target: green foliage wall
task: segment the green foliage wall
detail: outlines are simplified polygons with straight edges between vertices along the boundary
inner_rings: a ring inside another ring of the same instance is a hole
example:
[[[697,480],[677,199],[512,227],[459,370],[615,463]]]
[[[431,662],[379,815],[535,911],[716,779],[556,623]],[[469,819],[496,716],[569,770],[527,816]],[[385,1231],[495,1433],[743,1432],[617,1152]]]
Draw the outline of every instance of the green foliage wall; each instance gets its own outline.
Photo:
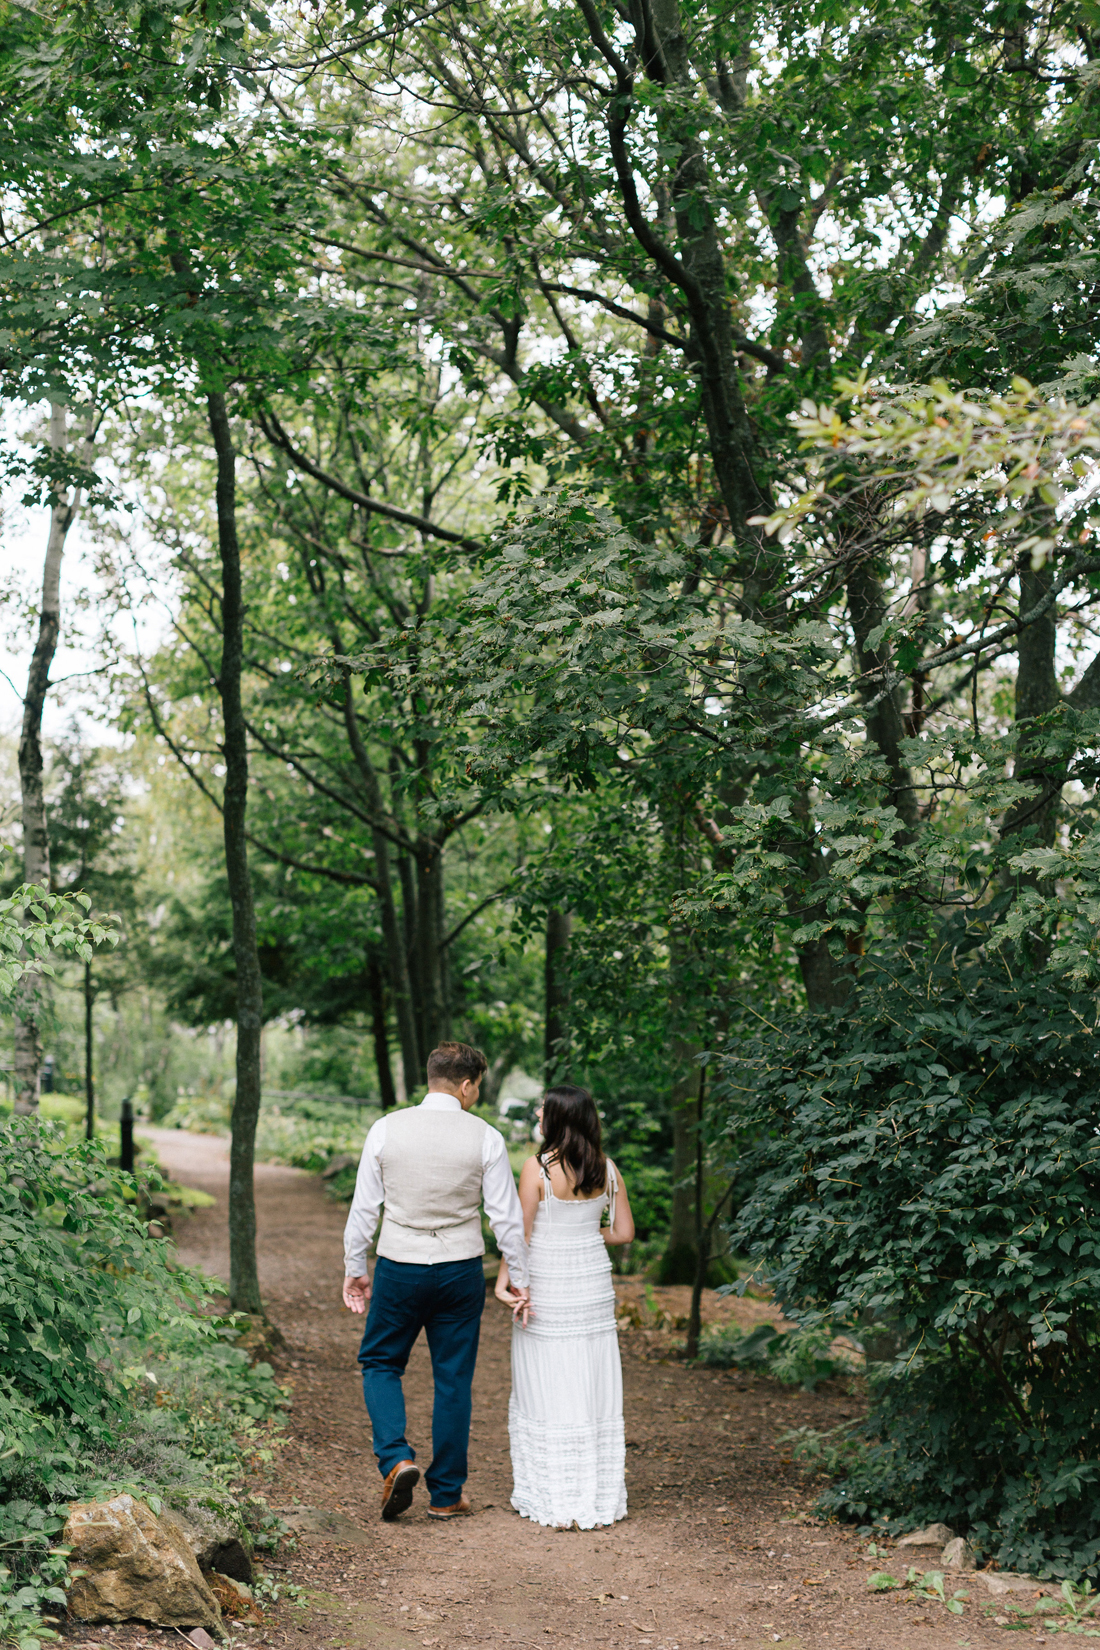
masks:
[[[859,1333],[879,1329],[895,1338],[897,1357],[874,1384],[869,1453],[828,1498],[830,1506],[856,1518],[942,1519],[962,1529],[1005,1567],[1065,1575],[1097,1570],[1100,1546],[1100,1185],[1095,998],[1063,989],[1045,975],[1012,976],[1005,957],[974,952],[962,963],[945,947],[938,959],[923,951],[868,960],[857,1004],[841,1017],[790,1017],[722,1062],[730,1131],[755,1139],[749,1162],[759,1178],[736,1218],[734,1238],[766,1260],[785,1311],[807,1324],[829,1318]]]

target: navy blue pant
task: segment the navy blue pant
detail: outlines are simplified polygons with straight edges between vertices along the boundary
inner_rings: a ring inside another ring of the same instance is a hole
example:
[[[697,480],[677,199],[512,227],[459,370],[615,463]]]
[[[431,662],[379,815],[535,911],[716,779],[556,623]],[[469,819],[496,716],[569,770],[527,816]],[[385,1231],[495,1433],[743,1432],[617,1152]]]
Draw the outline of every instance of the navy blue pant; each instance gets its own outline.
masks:
[[[459,1500],[467,1475],[467,1458],[471,1413],[471,1390],[486,1290],[482,1260],[477,1258],[437,1265],[413,1265],[380,1258],[376,1262],[370,1306],[359,1354],[365,1400],[373,1428],[373,1447],[383,1477],[400,1461],[416,1457],[405,1436],[406,1412],[401,1380],[412,1348],[421,1329],[425,1329],[432,1362],[434,1389],[432,1428],[433,1459],[424,1477],[434,1506],[451,1506]]]

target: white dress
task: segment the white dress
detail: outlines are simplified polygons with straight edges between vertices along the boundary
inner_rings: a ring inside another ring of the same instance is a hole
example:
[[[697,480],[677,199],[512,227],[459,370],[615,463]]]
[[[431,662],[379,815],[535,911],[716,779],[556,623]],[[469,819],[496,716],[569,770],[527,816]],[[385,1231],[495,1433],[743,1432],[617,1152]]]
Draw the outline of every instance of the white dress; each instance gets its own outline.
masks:
[[[600,1231],[602,1213],[609,1207],[614,1221],[615,1176],[609,1164],[609,1194],[586,1200],[557,1200],[543,1169],[543,1197],[536,1214],[529,1251],[531,1313],[527,1328],[517,1321],[513,1330],[509,1426],[514,1485],[511,1504],[520,1514],[542,1525],[588,1529],[625,1518],[627,1509],[621,1363],[615,1320],[615,1300],[610,1259]]]

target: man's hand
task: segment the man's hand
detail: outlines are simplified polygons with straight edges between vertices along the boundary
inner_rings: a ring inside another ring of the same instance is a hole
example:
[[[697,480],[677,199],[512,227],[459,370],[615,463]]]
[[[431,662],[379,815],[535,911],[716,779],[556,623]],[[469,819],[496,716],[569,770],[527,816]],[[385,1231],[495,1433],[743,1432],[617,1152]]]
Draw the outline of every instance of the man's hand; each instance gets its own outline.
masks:
[[[358,1315],[364,1315],[371,1295],[371,1285],[369,1277],[365,1275],[360,1277],[345,1276],[342,1293],[343,1304],[352,1312]]]

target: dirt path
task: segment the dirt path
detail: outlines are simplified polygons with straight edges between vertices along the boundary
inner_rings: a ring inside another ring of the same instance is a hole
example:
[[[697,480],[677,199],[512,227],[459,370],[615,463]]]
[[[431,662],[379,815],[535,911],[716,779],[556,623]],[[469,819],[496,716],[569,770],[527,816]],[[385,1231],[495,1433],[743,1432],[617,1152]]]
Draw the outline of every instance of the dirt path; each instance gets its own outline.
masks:
[[[810,1516],[811,1496],[777,1440],[793,1425],[834,1426],[856,1406],[835,1381],[812,1396],[738,1373],[691,1369],[668,1357],[669,1339],[635,1330],[623,1334],[630,1518],[607,1531],[544,1531],[513,1514],[506,1420],[509,1379],[509,1318],[489,1297],[475,1382],[470,1491],[477,1517],[444,1526],[427,1519],[424,1490],[399,1524],[383,1525],[377,1515],[379,1482],[355,1359],[360,1327],[339,1303],[343,1209],[330,1202],[316,1178],[269,1164],[257,1170],[260,1276],[268,1311],[289,1342],[282,1372],[295,1389],[288,1436],[268,1499],[299,1527],[300,1549],[287,1561],[291,1579],[310,1590],[310,1610],[281,1607],[264,1627],[242,1635],[241,1642],[336,1647],[595,1646],[683,1650],[696,1645],[798,1650],[956,1650],[1000,1641],[982,1583],[960,1618],[901,1595],[870,1595],[866,1576],[884,1563],[864,1557],[867,1543],[843,1527],[821,1525]],[[214,1194],[216,1206],[189,1216],[176,1232],[182,1259],[226,1276],[226,1143],[209,1137],[145,1129],[172,1177]],[[412,1437],[424,1455],[429,1435],[431,1372],[423,1340],[415,1347],[406,1384]],[[746,1301],[749,1314],[770,1310]]]

